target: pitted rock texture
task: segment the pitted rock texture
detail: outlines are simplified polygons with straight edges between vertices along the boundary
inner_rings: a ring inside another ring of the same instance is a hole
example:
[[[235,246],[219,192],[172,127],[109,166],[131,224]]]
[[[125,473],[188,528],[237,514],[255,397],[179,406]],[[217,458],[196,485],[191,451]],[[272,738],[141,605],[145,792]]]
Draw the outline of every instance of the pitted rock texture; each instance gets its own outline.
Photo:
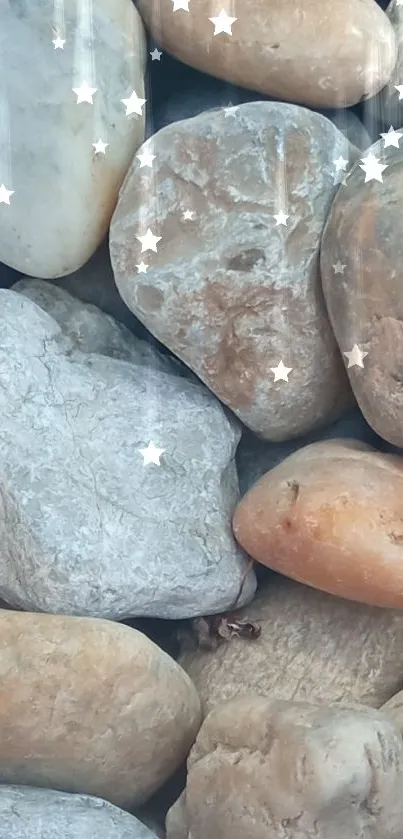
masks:
[[[101,799],[90,796],[69,794],[50,789],[41,789],[24,786],[0,785],[0,839],[101,839],[156,839],[156,835],[132,815]]]
[[[235,614],[236,618],[254,621],[261,629],[261,636],[254,641],[234,637],[229,643],[223,643],[213,652],[195,648],[190,639],[184,635],[178,660],[194,682],[202,701],[205,714],[221,702],[235,697],[256,693],[267,698],[325,703],[358,703],[378,708],[400,690],[402,681],[403,615],[402,610],[382,609],[351,602],[320,592],[281,576],[273,574],[263,581],[253,602]]]
[[[355,159],[357,151],[328,119],[303,108],[287,104],[255,102],[224,111],[209,112],[164,128],[143,146],[154,152],[153,170],[142,169],[135,159],[124,183],[110,229],[110,251],[116,284],[127,305],[149,330],[196,374],[256,434],[275,441],[297,437],[332,420],[351,402],[352,396],[325,309],[319,278],[319,241],[337,184],[335,158]],[[154,250],[143,254],[149,266],[146,274],[139,274],[136,267],[143,257],[140,238],[148,231],[161,238]],[[287,382],[276,378],[271,370],[281,362],[292,369]],[[277,224],[274,215],[282,211],[290,215],[286,226]],[[185,218],[186,211],[194,214],[192,219]]]
[[[307,585],[347,599],[383,607],[403,608],[403,457],[379,452],[362,442],[334,439],[315,443],[298,450],[258,480],[238,503],[233,519],[233,531],[239,543],[253,558],[272,569]]]
[[[324,231],[321,248],[321,269],[323,289],[329,314],[356,399],[367,421],[377,433],[387,441],[399,447],[403,447],[403,300],[399,267],[403,258],[403,242],[399,220],[403,207],[403,150],[392,146],[385,147],[384,138],[365,151],[364,159],[371,153],[384,168],[380,173],[381,181],[373,179],[367,181],[362,162],[355,164],[348,175],[345,186],[340,188],[334,200]],[[365,356],[358,356],[359,363],[349,365],[351,359],[345,355],[356,346]]]
[[[141,804],[155,792],[181,764],[194,740],[200,724],[200,702],[193,684],[177,663],[142,634],[131,628],[108,621],[51,615],[0,611],[0,698],[2,739],[0,746],[0,783],[22,784],[98,796],[128,810]]]
[[[373,839],[400,839],[403,814],[403,747],[399,731],[385,715],[371,709],[355,709],[291,702],[275,702],[251,695],[222,705],[213,710],[204,722],[189,757],[186,790],[167,815],[167,839],[205,839],[210,836],[222,839],[312,839],[350,839],[367,836]]]
[[[14,192],[10,198],[10,206],[0,203],[0,260],[25,274],[47,278],[60,277],[82,267],[106,235],[121,184],[134,154],[144,139],[145,121],[144,112],[127,116],[122,99],[130,97],[133,91],[143,100],[146,47],[144,31],[140,17],[131,0],[104,0],[88,5],[69,0],[56,4],[49,0],[38,0],[34,3],[18,1],[1,5],[0,57],[0,98],[2,102],[2,137],[9,135],[11,152],[8,166],[6,147],[3,142],[1,183]],[[80,101],[73,90],[84,83],[96,90],[92,102]],[[108,143],[105,154],[97,153],[92,145],[100,139]],[[63,49],[54,49],[52,41],[58,35],[66,41]]]
[[[54,319],[23,294],[4,290],[0,291],[0,535],[0,597],[13,606],[29,610],[120,619],[132,616],[187,617],[229,609],[240,593],[240,603],[249,602],[257,585],[252,571],[245,577],[248,560],[233,538],[230,521],[239,496],[234,456],[241,432],[237,423],[206,388],[142,365],[77,349],[77,342],[69,339]],[[151,443],[163,451],[159,464],[145,463],[141,451]]]
[[[223,6],[222,0],[190,0],[189,10],[173,10],[172,0],[137,0],[137,5],[150,32],[163,48],[186,64],[228,81],[278,98],[318,107],[343,107],[354,105],[366,96],[372,96],[387,83],[397,57],[393,30],[384,13],[372,0],[338,0],[336,15],[333,0],[306,0],[301,4],[291,0],[284,0],[280,5],[274,0],[253,0],[247,5],[241,0],[234,0],[225,9],[231,18],[236,18],[230,33],[215,33],[215,25],[209,18],[218,16]]]

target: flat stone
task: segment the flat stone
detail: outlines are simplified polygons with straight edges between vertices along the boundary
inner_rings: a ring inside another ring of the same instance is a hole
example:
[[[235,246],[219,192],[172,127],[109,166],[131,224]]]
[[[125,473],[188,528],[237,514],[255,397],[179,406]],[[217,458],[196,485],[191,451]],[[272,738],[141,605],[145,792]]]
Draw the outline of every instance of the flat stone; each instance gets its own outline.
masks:
[[[286,839],[350,839],[367,835],[374,839],[397,839],[401,834],[403,803],[401,792],[403,777],[403,751],[400,733],[386,715],[370,709],[355,709],[291,702],[277,702],[254,695],[225,703],[214,709],[204,722],[189,757],[186,790],[167,815],[167,839],[204,839],[209,836],[225,839]]]
[[[143,617],[183,618],[227,609],[240,597],[239,605],[250,600],[257,585],[252,571],[245,577],[249,561],[234,539],[230,523],[239,495],[234,456],[241,433],[238,424],[204,386],[126,360],[77,349],[77,341],[69,338],[56,321],[24,294],[2,290],[0,296],[0,495],[2,511],[0,517],[0,597],[14,607],[35,611],[110,618]],[[145,462],[141,451],[151,443],[162,451],[160,463]]]
[[[253,641],[235,637],[230,642],[222,642],[215,651],[195,649],[189,637],[183,637],[178,661],[190,676],[196,686],[206,714],[221,701],[255,693],[267,698],[325,703],[357,703],[378,708],[401,688],[401,661],[403,649],[403,611],[377,608],[344,600],[307,587],[282,576],[273,574],[262,581],[254,601],[247,607],[235,613],[235,618],[255,622],[261,629],[260,637]]]
[[[101,836],[107,839],[156,839],[156,836],[135,817],[103,800],[90,796],[68,794],[54,790],[12,785],[0,785],[0,806],[1,834],[8,839],[79,839],[97,839]]]
[[[135,159],[121,191],[110,229],[110,253],[117,287],[127,305],[154,336],[186,364],[252,431],[264,438],[279,441],[299,436],[334,420],[353,400],[327,315],[320,285],[318,253],[322,229],[340,178],[334,160],[355,160],[357,151],[328,119],[307,109],[282,103],[254,102],[226,111],[213,111],[163,128],[141,148],[155,153],[152,171]],[[148,231],[160,238],[153,251],[143,254],[148,266],[146,274],[139,274],[135,266],[143,259],[141,237]],[[291,370],[288,381],[276,379],[273,370],[281,361]],[[290,216],[286,225],[276,223],[275,215],[281,211]]]
[[[186,64],[235,84],[284,99],[316,107],[346,107],[376,93],[386,84],[392,72],[397,55],[393,30],[384,12],[371,0],[338,0],[336,16],[333,0],[304,0],[303,9],[292,0],[283,0],[280,6],[275,0],[252,0],[248,5],[238,2],[224,8],[233,23],[226,32],[210,19],[219,16],[223,4],[221,0],[190,0],[189,8],[173,10],[172,0],[138,0],[138,8],[151,34],[164,49]]]
[[[108,621],[0,610],[1,675],[0,690],[2,737],[0,748],[0,784],[21,784],[97,796],[125,809],[131,809],[147,800],[183,762],[200,726],[200,702],[193,684],[177,663],[142,634],[131,628]]]
[[[233,531],[240,544],[253,558],[272,569],[307,585],[347,599],[383,607],[403,608],[403,580],[402,576],[403,550],[403,458],[396,455],[380,453],[361,441],[333,439],[312,444],[300,449],[262,477],[242,498],[235,511],[233,519]]]
[[[47,0],[31,3],[19,0],[2,5],[0,41],[0,98],[3,103],[0,143],[0,184],[13,191],[8,204],[0,203],[0,260],[23,273],[45,279],[63,276],[81,267],[91,256],[106,234],[119,190],[130,162],[144,138],[145,119],[144,112],[127,116],[123,99],[130,97],[133,91],[143,100],[146,45],[143,27],[138,13],[130,0],[100,0],[95,4],[79,5],[73,0],[55,4]],[[73,89],[80,89],[84,82],[96,91],[90,101],[80,101]],[[104,154],[96,152],[92,145],[100,140],[108,144]],[[64,49],[55,49],[52,41],[58,36],[65,40]]]
[[[321,248],[321,263],[322,285],[330,318],[356,399],[367,421],[381,437],[398,447],[403,447],[403,391],[401,386],[403,362],[403,304],[400,275],[396,267],[400,263],[401,243],[400,215],[403,210],[403,147],[386,146],[382,138],[367,150],[360,163],[353,165],[344,185],[337,192],[325,226]],[[375,160],[375,171],[366,168],[366,157]]]

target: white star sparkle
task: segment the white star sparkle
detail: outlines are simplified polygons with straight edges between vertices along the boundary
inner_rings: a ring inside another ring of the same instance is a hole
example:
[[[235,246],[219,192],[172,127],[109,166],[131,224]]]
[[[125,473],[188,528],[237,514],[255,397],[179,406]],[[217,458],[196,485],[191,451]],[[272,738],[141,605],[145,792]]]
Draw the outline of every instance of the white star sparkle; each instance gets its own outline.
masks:
[[[153,168],[152,167],[152,162],[155,158],[157,156],[153,154],[149,151],[144,151],[140,153],[135,156],[140,160],[140,168],[147,167],[145,166]]]
[[[287,226],[287,221],[290,215],[286,215],[283,211],[281,211],[273,216],[276,220],[276,226],[282,225]]]
[[[162,52],[156,48],[152,51],[150,51],[150,54],[152,61],[159,61],[161,60]]]
[[[144,448],[137,450],[142,454],[144,459],[143,464],[144,465],[151,463],[153,463],[159,466],[160,465],[160,457],[166,450],[155,447],[154,443],[150,442],[147,448]]]
[[[290,372],[291,372],[293,368],[289,368],[285,367],[282,360],[281,360],[277,367],[273,368],[270,368],[274,375],[274,382],[281,380],[288,381],[288,376]]]
[[[335,274],[342,274],[343,276],[346,265],[341,263],[340,259],[338,262],[332,265],[333,270]]]
[[[162,237],[156,236],[151,231],[149,227],[145,235],[135,237],[142,243],[142,252],[149,250],[157,251],[156,244],[160,241]]]
[[[147,100],[139,98],[135,91],[133,91],[129,98],[123,99],[121,100],[126,107],[126,117],[134,113],[135,113],[141,116],[142,114],[142,108]]]
[[[10,196],[14,194],[15,190],[8,190],[3,183],[0,186],[0,203],[2,203],[10,205]]]
[[[64,45],[66,42],[66,40],[59,37],[61,36],[57,35],[55,39],[54,38],[52,42],[55,50],[58,49],[64,49]]]
[[[185,210],[182,216],[183,220],[193,220],[195,215],[195,211]]]
[[[149,266],[143,261],[142,261],[138,264],[136,264],[137,272],[140,273],[146,273],[147,269]]]
[[[106,149],[109,144],[101,140],[103,139],[99,139],[97,142],[92,144],[94,149],[95,154],[105,154]]]
[[[173,12],[180,10],[183,10],[189,12],[189,0],[172,0],[173,4]]]
[[[93,98],[92,100],[93,95],[97,92],[97,89],[89,86],[87,82],[83,82],[80,87],[71,89],[77,96],[77,104],[86,102],[93,105]]]
[[[387,164],[381,164],[378,158],[377,158],[370,152],[367,156],[361,159],[364,165],[360,164],[360,168],[364,171],[366,175],[365,179],[365,183],[373,179],[383,183],[382,172],[387,168]]]
[[[348,364],[348,368],[353,366],[357,366],[364,367],[363,360],[369,353],[361,351],[357,344],[354,345],[351,351],[344,352],[343,354],[347,356],[349,362]]]
[[[381,133],[380,135],[384,140],[384,148],[392,146],[399,148],[399,141],[403,134],[402,132],[396,131],[391,125],[387,133]]]
[[[403,99],[403,85],[394,85],[395,89],[398,91],[399,95],[399,101]]]
[[[224,33],[232,36],[232,25],[239,19],[235,17],[229,17],[226,11],[222,8],[218,16],[209,18],[210,21],[214,24],[215,30],[213,34],[215,36],[221,33]]]

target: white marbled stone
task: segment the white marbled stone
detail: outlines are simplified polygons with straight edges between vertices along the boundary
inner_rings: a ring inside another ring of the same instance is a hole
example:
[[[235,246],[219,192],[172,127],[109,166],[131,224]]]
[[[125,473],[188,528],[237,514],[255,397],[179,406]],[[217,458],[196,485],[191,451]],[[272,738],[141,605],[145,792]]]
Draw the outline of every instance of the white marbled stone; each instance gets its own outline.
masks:
[[[130,97],[133,90],[144,100],[145,37],[141,21],[131,0],[101,0],[79,3],[69,0],[57,4],[49,0],[12,0],[0,0],[0,183],[14,191],[9,204],[0,203],[0,260],[23,273],[44,278],[53,278],[69,274],[85,263],[105,236],[123,179],[134,154],[144,139],[144,114],[127,116],[122,99]],[[92,103],[79,103],[73,90],[85,82],[96,89]],[[101,139],[108,144],[105,154],[96,154],[92,144]],[[64,49],[53,49],[56,30],[65,41]]]

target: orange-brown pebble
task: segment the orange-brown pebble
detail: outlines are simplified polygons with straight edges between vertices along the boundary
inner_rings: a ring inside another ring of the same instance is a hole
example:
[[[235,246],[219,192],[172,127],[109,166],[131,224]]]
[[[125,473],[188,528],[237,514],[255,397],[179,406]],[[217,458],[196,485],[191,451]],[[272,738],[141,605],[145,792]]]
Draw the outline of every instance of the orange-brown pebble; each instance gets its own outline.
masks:
[[[261,478],[239,502],[233,518],[233,531],[238,542],[253,558],[276,571],[315,588],[352,600],[385,607],[403,607],[403,459],[396,455],[383,454],[360,442],[331,440],[312,444],[299,450]]]

